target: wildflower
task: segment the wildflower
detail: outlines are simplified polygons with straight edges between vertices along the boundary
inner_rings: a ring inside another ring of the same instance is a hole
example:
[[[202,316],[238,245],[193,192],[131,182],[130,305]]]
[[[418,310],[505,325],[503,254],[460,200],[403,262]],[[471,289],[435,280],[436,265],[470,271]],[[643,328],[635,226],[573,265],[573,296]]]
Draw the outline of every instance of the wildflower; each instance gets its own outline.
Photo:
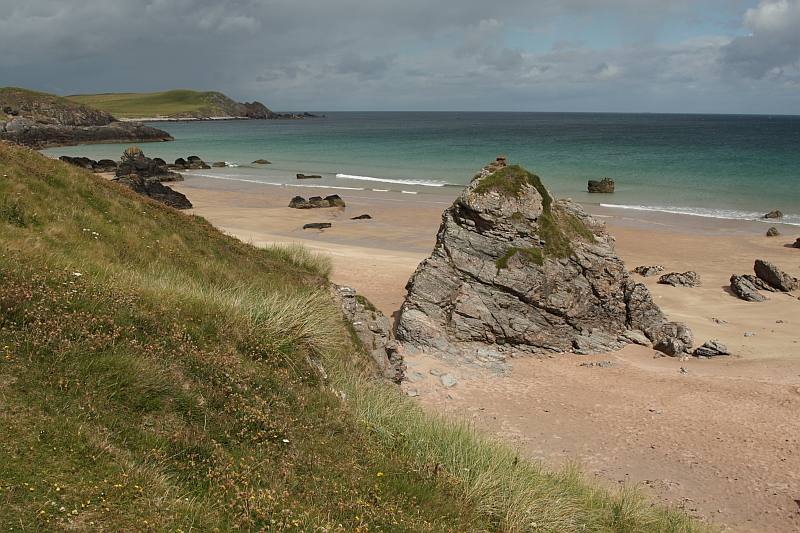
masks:
[[[381,472],[379,472],[375,475],[377,475],[377,477],[382,477],[384,474]]]
[[[80,277],[83,275],[79,272],[73,272],[73,276],[76,277]]]

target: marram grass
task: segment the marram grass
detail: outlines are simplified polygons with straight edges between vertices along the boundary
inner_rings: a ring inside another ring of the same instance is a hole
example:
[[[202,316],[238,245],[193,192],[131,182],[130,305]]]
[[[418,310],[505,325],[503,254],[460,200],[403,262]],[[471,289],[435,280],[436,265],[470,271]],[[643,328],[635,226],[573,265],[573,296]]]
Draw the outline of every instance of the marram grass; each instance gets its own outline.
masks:
[[[189,216],[137,196],[84,171],[48,160],[33,151],[0,144],[0,199],[2,203],[0,266],[0,529],[36,531],[354,531],[583,531],[690,532],[710,529],[678,512],[655,506],[634,487],[613,491],[587,481],[575,465],[553,468],[479,432],[467,422],[429,415],[370,371],[369,358],[353,344],[351,333],[328,296],[329,262],[296,246],[257,249],[224,235],[199,217]],[[311,359],[321,361],[328,379],[323,379]]]

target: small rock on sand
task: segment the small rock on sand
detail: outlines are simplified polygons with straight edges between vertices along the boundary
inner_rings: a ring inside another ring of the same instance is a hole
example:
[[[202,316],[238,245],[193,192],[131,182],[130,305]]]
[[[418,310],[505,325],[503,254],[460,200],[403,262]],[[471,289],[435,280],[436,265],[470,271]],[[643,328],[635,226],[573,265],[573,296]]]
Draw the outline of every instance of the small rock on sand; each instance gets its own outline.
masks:
[[[457,381],[455,377],[450,374],[444,374],[446,375],[442,375],[440,379],[443,386],[447,389],[451,388],[456,385]]]
[[[769,237],[780,236],[780,233],[777,228],[773,227],[771,227],[766,231],[766,236]]]

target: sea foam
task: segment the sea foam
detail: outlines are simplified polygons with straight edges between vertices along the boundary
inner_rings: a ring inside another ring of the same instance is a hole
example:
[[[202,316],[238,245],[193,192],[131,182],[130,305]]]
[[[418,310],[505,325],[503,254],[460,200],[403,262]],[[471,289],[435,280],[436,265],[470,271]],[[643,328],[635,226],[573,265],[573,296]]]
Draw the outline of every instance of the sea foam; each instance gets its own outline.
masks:
[[[673,214],[678,214],[710,218],[733,220],[742,220],[755,221],[767,223],[776,223],[800,226],[800,215],[785,214],[781,219],[766,219],[763,217],[764,213],[733,210],[701,208],[692,207],[664,206],[627,205],[617,204],[606,204],[600,203],[601,207],[631,210],[653,212],[659,212]]]
[[[347,174],[337,173],[335,178],[344,179],[371,181],[407,185],[415,185],[435,187],[441,187],[452,184],[444,182],[428,180],[417,180],[413,179],[409,180],[402,179],[380,178],[365,176],[349,175]]]

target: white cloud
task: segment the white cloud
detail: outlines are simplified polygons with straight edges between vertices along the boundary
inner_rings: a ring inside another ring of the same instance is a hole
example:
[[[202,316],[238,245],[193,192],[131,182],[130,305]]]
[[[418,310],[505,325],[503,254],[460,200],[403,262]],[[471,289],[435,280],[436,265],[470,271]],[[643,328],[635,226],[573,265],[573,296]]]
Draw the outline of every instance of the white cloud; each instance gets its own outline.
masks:
[[[743,25],[752,32],[750,35],[737,37],[729,44],[723,47],[721,61],[725,66],[741,76],[758,79],[766,76],[777,77],[785,74],[797,76],[797,68],[800,63],[800,0],[762,0],[756,8],[747,9],[743,17]],[[787,73],[786,68],[793,72]]]

